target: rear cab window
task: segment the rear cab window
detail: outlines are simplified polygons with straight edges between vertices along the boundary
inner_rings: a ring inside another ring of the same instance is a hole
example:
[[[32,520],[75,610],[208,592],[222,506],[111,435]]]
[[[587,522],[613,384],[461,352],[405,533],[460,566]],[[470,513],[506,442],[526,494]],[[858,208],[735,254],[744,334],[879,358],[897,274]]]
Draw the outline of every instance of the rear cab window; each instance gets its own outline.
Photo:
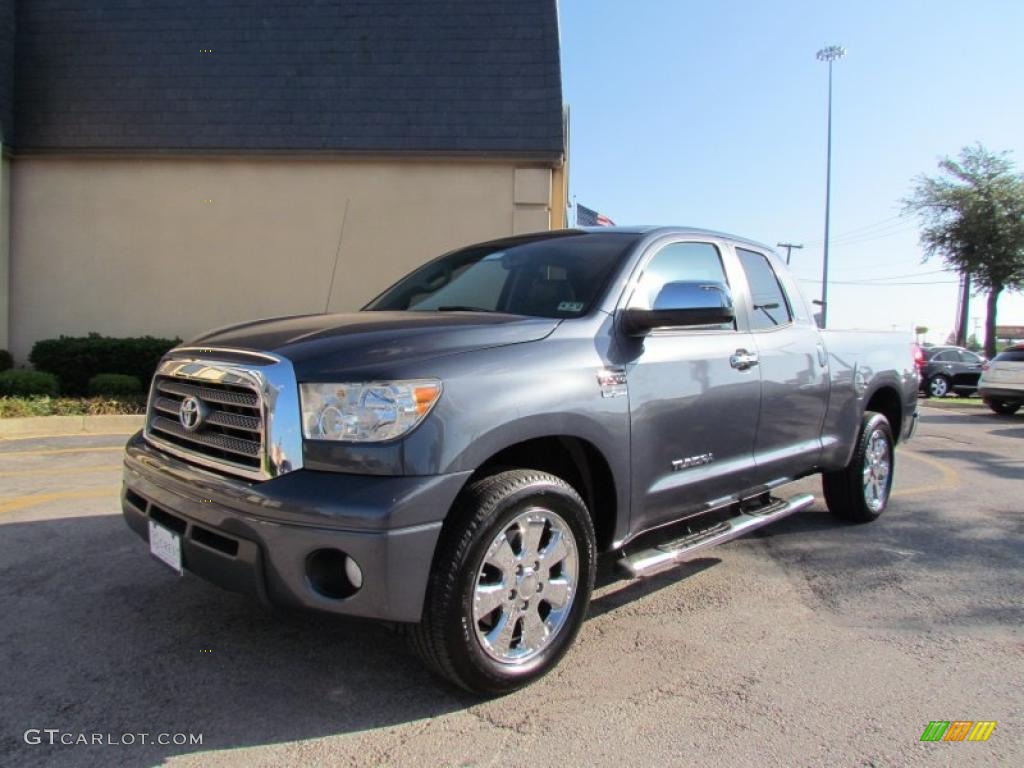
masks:
[[[773,268],[765,255],[751,250],[737,247],[736,252],[748,282],[751,298],[750,326],[753,331],[770,329],[791,324],[793,317],[790,302]]]

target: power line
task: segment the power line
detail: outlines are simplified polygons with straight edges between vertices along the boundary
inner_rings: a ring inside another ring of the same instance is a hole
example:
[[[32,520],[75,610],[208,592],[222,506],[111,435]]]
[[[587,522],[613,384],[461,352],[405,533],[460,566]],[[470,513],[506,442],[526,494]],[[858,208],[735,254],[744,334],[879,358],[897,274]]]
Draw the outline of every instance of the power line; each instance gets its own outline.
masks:
[[[887,281],[896,279],[920,277],[931,275],[948,273],[950,270],[942,269],[923,272],[907,273],[900,275],[895,275],[873,278],[864,278],[865,282]]]
[[[897,215],[874,223],[854,228],[837,234],[831,238],[833,240],[851,238],[866,234],[875,229],[885,229],[902,223],[908,218],[908,214],[899,214]],[[804,241],[809,245],[821,245],[824,241],[819,238],[814,240]]]
[[[893,229],[879,230],[875,232],[861,236],[833,240],[833,245],[853,245],[894,236],[902,234],[916,229],[916,225],[902,226]]]

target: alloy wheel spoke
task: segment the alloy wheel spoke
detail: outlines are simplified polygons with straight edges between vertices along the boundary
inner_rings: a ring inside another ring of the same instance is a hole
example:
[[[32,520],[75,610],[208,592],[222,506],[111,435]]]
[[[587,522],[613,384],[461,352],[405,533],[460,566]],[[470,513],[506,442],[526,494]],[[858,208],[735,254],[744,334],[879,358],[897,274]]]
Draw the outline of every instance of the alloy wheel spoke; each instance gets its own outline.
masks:
[[[534,558],[539,554],[540,544],[546,525],[546,521],[542,518],[537,520],[529,520],[524,524],[523,539],[523,544],[521,557],[525,559],[530,559]]]
[[[474,619],[479,621],[490,615],[494,610],[508,602],[508,590],[504,584],[488,584],[476,586],[474,598]]]
[[[540,553],[540,561],[543,568],[549,570],[562,561],[567,557],[569,552],[565,539],[565,534],[560,531],[554,531],[547,545],[542,553]]]
[[[543,620],[539,615],[536,604],[535,604],[523,614],[522,637],[522,641],[525,646],[532,650],[540,648],[544,643],[548,634],[548,630]]]
[[[548,581],[544,588],[542,595],[542,599],[547,602],[554,608],[562,608],[568,603],[571,592],[571,584],[567,579],[561,578],[558,578]]]
[[[502,615],[499,621],[495,626],[486,636],[487,641],[496,652],[504,656],[508,655],[510,650],[515,628],[520,616],[511,612],[507,612]]]
[[[490,565],[500,571],[503,577],[506,581],[514,570],[517,562],[517,558],[506,536],[502,534],[501,543],[495,548],[492,544],[492,549],[485,558],[485,564]]]

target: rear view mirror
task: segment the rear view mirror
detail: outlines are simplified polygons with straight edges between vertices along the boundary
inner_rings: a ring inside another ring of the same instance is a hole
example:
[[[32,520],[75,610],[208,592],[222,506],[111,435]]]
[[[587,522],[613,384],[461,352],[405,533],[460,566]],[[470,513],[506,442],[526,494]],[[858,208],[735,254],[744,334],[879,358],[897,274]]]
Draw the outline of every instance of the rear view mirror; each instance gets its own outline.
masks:
[[[623,311],[623,328],[629,335],[642,335],[656,328],[665,327],[686,327],[722,324],[734,320],[734,312],[730,295],[726,286],[721,283],[705,281],[679,281],[665,284],[658,293],[651,309],[630,308]]]

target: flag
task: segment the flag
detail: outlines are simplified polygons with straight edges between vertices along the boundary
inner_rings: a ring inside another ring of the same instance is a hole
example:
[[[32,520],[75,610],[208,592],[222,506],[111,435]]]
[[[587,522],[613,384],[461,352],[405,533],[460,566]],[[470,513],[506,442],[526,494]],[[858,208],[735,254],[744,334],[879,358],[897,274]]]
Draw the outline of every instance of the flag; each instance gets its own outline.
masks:
[[[607,216],[577,203],[576,222],[577,226],[614,226],[614,222]]]

